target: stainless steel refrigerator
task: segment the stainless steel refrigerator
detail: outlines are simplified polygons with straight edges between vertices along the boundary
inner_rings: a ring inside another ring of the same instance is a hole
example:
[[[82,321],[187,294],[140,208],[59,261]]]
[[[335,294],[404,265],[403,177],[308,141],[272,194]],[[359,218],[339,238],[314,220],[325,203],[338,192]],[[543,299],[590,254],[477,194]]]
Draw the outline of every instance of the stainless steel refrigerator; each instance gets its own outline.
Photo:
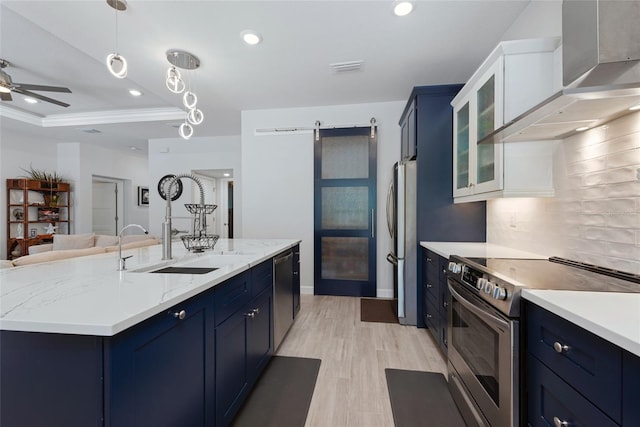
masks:
[[[416,160],[404,160],[395,164],[393,168],[393,177],[390,183],[387,198],[387,221],[389,230],[393,243],[392,252],[387,255],[387,260],[394,265],[394,296],[397,300],[397,315],[400,323],[407,325],[417,325],[417,262],[418,258],[417,247],[416,224],[417,204],[417,177]]]

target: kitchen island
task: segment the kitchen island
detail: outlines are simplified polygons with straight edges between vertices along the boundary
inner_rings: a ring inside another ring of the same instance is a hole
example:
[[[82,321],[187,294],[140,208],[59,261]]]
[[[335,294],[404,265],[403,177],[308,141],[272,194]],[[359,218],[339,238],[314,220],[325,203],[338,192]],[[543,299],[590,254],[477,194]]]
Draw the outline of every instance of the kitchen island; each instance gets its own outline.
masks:
[[[111,253],[9,269],[0,272],[0,375],[0,424],[4,426],[22,425],[109,426],[147,425],[228,425],[273,353],[273,257],[298,245],[298,240],[234,240],[219,240],[214,250],[198,254],[186,252],[179,241],[173,245],[174,260],[161,261],[161,246],[127,250],[123,255],[133,255],[127,262],[127,271],[117,271],[118,259]],[[164,267],[216,268],[205,274],[165,274],[152,272]]]

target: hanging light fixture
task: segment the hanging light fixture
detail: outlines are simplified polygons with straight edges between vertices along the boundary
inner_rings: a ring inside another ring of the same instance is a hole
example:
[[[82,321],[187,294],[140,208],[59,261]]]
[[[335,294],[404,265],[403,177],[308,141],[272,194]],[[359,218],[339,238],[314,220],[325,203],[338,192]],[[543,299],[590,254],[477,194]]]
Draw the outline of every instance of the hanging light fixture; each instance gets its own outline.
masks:
[[[166,84],[167,88],[172,92],[178,94],[184,92],[182,99],[183,104],[186,109],[186,117],[184,122],[179,127],[179,135],[184,139],[188,139],[192,136],[194,131],[192,125],[198,125],[203,122],[204,116],[201,110],[197,108],[198,97],[191,89],[190,80],[188,90],[185,84],[178,68],[185,70],[195,70],[200,66],[200,62],[198,58],[192,54],[181,50],[169,50],[166,54],[167,60],[171,65],[167,71]]]
[[[126,59],[118,53],[118,11],[123,11],[127,9],[127,5],[125,0],[106,0],[110,7],[112,7],[115,11],[116,20],[115,29],[116,48],[114,53],[109,54],[106,59],[106,64],[111,74],[115,77],[122,79],[127,76],[128,67]]]

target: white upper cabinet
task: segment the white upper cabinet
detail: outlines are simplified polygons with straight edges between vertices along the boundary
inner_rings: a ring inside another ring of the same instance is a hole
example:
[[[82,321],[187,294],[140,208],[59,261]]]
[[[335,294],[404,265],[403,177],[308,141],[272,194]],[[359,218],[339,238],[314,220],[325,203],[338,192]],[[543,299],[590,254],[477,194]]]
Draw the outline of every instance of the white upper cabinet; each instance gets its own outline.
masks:
[[[550,196],[554,194],[552,178],[552,158],[555,141],[536,142],[500,143],[480,143],[492,132],[553,94],[559,84],[560,67],[554,57],[560,38],[545,38],[502,42],[482,64],[452,102],[454,113],[454,159],[453,194],[456,202],[483,200],[496,197]]]

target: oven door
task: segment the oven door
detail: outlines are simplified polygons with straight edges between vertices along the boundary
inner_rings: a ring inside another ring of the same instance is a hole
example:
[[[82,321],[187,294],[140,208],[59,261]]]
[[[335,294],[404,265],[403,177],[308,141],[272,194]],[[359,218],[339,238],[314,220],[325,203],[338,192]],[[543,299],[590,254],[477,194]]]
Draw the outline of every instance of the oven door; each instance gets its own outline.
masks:
[[[477,410],[481,412],[482,418],[492,426],[517,426],[519,414],[518,383],[518,321],[506,317],[453,280],[448,278],[448,285],[450,293],[448,334],[449,338],[448,354],[450,364],[454,371],[449,373],[455,377],[450,383],[463,385],[455,392],[463,396],[457,404],[467,406],[471,403],[476,408],[467,408],[478,422]]]

